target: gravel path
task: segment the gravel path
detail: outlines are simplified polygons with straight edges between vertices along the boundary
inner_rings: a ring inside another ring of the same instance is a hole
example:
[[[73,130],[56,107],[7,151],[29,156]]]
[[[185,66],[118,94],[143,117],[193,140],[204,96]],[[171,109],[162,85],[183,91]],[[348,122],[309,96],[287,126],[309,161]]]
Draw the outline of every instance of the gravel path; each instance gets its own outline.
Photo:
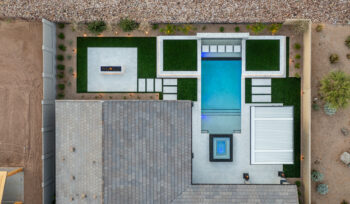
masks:
[[[20,17],[30,19],[38,19],[45,18],[52,21],[76,22],[100,19],[107,21],[118,21],[119,18],[127,16],[138,21],[145,20],[151,22],[157,22],[188,23],[192,22],[219,23],[266,22],[281,22],[289,18],[305,18],[312,19],[313,22],[321,22],[334,24],[339,23],[345,24],[350,22],[350,0],[245,0],[29,0],[0,0],[0,16],[11,17]]]

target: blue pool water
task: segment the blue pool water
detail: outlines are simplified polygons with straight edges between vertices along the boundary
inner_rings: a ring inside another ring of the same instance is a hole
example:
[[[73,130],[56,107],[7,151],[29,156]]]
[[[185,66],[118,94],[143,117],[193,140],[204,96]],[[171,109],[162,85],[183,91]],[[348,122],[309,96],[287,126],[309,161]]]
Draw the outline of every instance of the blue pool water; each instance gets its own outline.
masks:
[[[241,110],[241,60],[202,60],[201,97],[202,121],[202,130],[206,130],[212,133],[232,133],[233,131],[240,130],[241,118],[240,114]]]

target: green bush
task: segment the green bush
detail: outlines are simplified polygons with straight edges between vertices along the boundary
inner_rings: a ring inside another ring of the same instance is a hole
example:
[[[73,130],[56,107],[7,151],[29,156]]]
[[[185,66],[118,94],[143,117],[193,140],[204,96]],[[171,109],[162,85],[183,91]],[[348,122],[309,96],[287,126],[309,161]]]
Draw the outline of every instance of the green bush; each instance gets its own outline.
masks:
[[[65,65],[59,64],[57,66],[57,70],[64,70],[65,69]]]
[[[329,58],[331,64],[337,63],[339,60],[339,56],[336,54],[331,54]]]
[[[160,29],[160,32],[167,35],[171,35],[176,33],[177,29],[178,29],[176,25],[171,24],[167,24],[166,26]]]
[[[347,59],[350,59],[350,54],[349,52],[346,56]]]
[[[301,49],[301,45],[299,43],[295,43],[294,45],[294,49],[299,50]]]
[[[60,79],[64,78],[64,73],[59,73],[58,72],[57,77]]]
[[[328,185],[324,184],[319,184],[317,187],[317,192],[322,195],[326,195],[328,192]]]
[[[331,72],[321,80],[320,93],[324,101],[329,104],[330,107],[335,109],[342,108],[346,107],[348,105],[350,98],[350,75],[342,71],[335,71]]]
[[[92,21],[87,24],[87,27],[89,31],[90,32],[94,34],[99,34],[106,30],[107,28],[107,26],[105,22],[103,21]]]
[[[219,29],[220,32],[224,32],[225,29],[222,25]]]
[[[259,34],[261,32],[265,29],[266,25],[265,25],[261,23],[257,23],[255,24],[247,25],[247,26],[246,28],[251,31],[255,34]]]
[[[343,204],[347,204],[349,203],[345,200],[344,200],[340,203]]]
[[[152,30],[157,30],[159,28],[159,24],[152,24]]]
[[[65,26],[65,24],[63,23],[59,23],[57,24],[58,28],[63,29]]]
[[[121,19],[120,20],[118,24],[121,29],[125,32],[130,32],[138,28],[140,24],[135,21],[127,18],[123,18]]]
[[[235,32],[240,32],[240,27],[238,26],[235,27]]]
[[[188,25],[184,25],[181,27],[179,27],[179,30],[185,34],[188,34],[189,32],[194,30],[194,27],[192,25],[186,24]]]
[[[63,93],[59,93],[57,96],[58,99],[63,99],[65,95]]]
[[[314,170],[312,170],[311,175],[311,180],[315,182],[321,182],[323,180],[324,176],[323,174],[318,171]]]
[[[58,38],[63,40],[64,38],[65,40],[65,36],[64,33],[59,33],[58,36]]]
[[[323,25],[320,25],[320,24],[316,26],[316,32],[321,32],[323,29]]]
[[[345,45],[349,48],[350,48],[350,36],[348,36],[345,41]]]
[[[301,182],[299,181],[295,181],[295,185],[299,188],[301,186]]]
[[[296,69],[300,69],[300,63],[296,63],[295,66]]]
[[[268,28],[268,29],[271,33],[273,36],[282,26],[283,25],[278,23],[276,24],[271,24]]]
[[[315,102],[312,103],[312,108],[314,111],[318,111],[320,108],[320,106]]]
[[[325,114],[330,116],[334,115],[337,111],[337,109],[330,106],[330,104],[326,103],[324,106],[324,110]]]
[[[64,60],[64,56],[60,54],[56,56],[56,59],[59,61],[63,61]]]
[[[65,89],[65,85],[63,84],[58,84],[58,89],[63,90]]]
[[[301,59],[301,55],[300,54],[296,54],[295,57],[295,59]]]
[[[62,51],[66,51],[66,46],[63,44],[61,44],[57,47]]]
[[[295,78],[301,78],[300,74],[299,73],[295,73],[294,77],[295,75]]]
[[[203,31],[206,30],[206,26],[203,26],[202,29]]]

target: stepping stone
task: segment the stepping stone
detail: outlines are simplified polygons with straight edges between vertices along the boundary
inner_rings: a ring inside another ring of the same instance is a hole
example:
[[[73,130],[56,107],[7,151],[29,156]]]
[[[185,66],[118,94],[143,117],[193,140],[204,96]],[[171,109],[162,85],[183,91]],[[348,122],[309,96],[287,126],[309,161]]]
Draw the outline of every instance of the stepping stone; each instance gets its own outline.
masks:
[[[217,45],[210,45],[210,52],[217,52]]]
[[[169,85],[177,85],[177,79],[163,79],[163,84],[164,86]]]
[[[175,86],[164,86],[163,89],[163,93],[177,93],[177,87]]]
[[[146,80],[144,79],[140,79],[142,78],[138,79],[138,91],[141,92],[145,92],[146,85],[145,84]]]
[[[252,86],[271,86],[271,79],[252,79]]]
[[[239,45],[234,45],[234,52],[237,53],[241,52],[241,46]]]
[[[226,45],[226,52],[233,52],[233,46],[231,45]]]
[[[271,94],[271,87],[252,87],[252,94]]]
[[[177,94],[163,94],[163,100],[177,100]]]
[[[147,86],[147,92],[153,92],[154,90],[154,79],[147,79],[147,84],[146,82]]]
[[[271,102],[271,95],[252,95],[252,102]]]
[[[209,45],[202,45],[202,52],[209,52]]]
[[[225,52],[225,46],[223,45],[219,45],[218,48],[218,52]]]
[[[162,79],[155,79],[155,92],[162,92]]]

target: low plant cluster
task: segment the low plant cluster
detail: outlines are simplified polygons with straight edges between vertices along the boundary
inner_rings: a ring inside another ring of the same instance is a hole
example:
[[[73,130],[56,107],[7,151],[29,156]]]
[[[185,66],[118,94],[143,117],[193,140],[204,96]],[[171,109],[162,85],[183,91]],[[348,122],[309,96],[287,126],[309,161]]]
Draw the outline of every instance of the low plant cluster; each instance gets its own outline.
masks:
[[[96,35],[101,33],[107,29],[107,24],[103,21],[92,21],[87,24],[87,28],[92,34],[96,34]]]
[[[164,34],[168,35],[172,35],[179,31],[180,32],[184,33],[182,34],[187,34],[193,31],[197,30],[197,28],[192,25],[188,24],[180,25],[170,24],[168,24],[161,28],[160,27],[159,31]],[[204,26],[203,25],[202,30],[204,30],[207,28]]]
[[[319,183],[323,181],[324,175],[318,171],[316,170],[312,170],[311,175],[311,179],[313,182],[317,182],[318,183],[316,189],[318,193],[322,195],[326,195],[328,192],[328,185],[323,183]]]
[[[65,59],[64,54],[67,49],[67,48],[64,44],[64,42],[65,36],[63,32],[60,32],[58,36],[58,37],[60,40],[60,42],[57,47],[60,53],[56,57],[58,63],[56,67],[56,77],[57,77],[59,81],[64,78],[64,74],[65,66],[66,65],[62,64],[64,60]],[[64,97],[64,93],[65,85],[61,83],[60,82],[57,86],[57,90],[58,94],[57,95],[57,99],[63,99]],[[65,24],[63,23],[58,23],[57,26],[61,30],[65,28]]]

